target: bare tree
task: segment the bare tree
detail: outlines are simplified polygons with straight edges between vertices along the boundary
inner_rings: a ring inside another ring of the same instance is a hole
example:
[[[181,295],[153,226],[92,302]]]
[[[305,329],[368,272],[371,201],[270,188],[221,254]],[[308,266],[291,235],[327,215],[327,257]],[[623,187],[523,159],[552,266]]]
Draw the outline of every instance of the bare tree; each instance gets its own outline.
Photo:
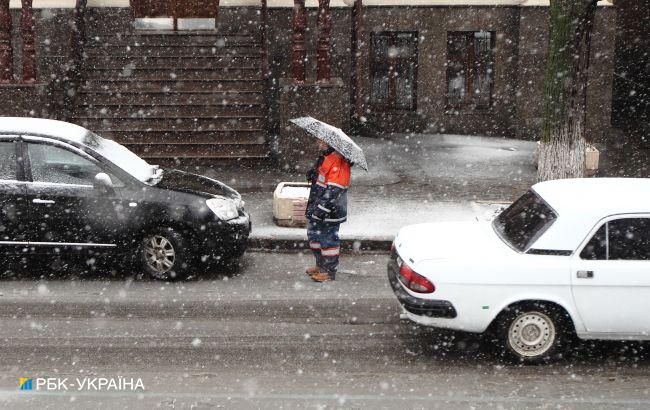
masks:
[[[586,141],[585,136],[587,79],[588,75],[591,33],[598,0],[550,0],[549,52],[544,87],[544,124],[539,155],[538,177],[540,181],[565,178],[583,177],[585,169],[585,155]]]

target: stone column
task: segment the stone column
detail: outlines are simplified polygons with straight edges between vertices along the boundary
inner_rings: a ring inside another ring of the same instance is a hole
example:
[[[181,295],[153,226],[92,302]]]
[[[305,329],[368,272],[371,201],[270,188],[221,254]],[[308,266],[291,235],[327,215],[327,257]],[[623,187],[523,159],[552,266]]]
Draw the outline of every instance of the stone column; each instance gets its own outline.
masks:
[[[3,84],[9,83],[13,81],[13,64],[12,31],[12,25],[11,16],[9,8],[9,0],[0,0],[0,83]]]
[[[22,42],[23,78],[23,82],[28,83],[32,83],[36,81],[36,67],[35,50],[34,27],[34,22],[32,6],[32,0],[22,0],[21,25]]]
[[[264,79],[268,79],[270,76],[269,55],[268,38],[268,9],[267,0],[262,0],[261,5],[261,31],[262,45],[264,54],[263,67],[264,75]]]
[[[351,118],[355,121],[359,121],[364,113],[362,100],[360,95],[361,89],[361,79],[362,77],[360,60],[362,56],[362,50],[364,41],[362,0],[355,0],[351,12],[351,72],[350,79],[351,97],[350,101],[351,105]]]
[[[307,20],[305,6],[305,0],[294,0],[293,23],[293,35],[292,58],[292,76],[294,81],[298,83],[304,83],[306,78],[306,60],[305,33],[307,24]]]
[[[83,55],[86,39],[85,30],[86,32],[85,19],[85,15],[87,7],[87,0],[76,0],[74,15],[74,26],[70,38],[70,44],[72,55],[71,71],[75,82],[81,74],[81,67],[83,60]]]
[[[330,81],[331,77],[331,28],[332,24],[329,0],[319,0],[318,31],[317,82],[325,82]]]

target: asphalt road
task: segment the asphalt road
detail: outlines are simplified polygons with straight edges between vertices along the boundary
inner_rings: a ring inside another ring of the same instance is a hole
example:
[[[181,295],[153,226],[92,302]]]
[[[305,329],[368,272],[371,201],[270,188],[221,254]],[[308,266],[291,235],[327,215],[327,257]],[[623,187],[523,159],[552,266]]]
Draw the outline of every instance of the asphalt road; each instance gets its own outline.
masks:
[[[59,270],[35,267],[0,282],[0,408],[164,408],[346,408],[441,408],[445,409],[486,408],[509,409],[534,408],[573,409],[650,407],[650,357],[647,344],[595,343],[581,345],[573,356],[550,366],[523,367],[503,364],[490,355],[478,336],[418,328],[399,320],[399,310],[385,279],[386,255],[344,256],[343,271],[335,283],[313,284],[301,271],[310,261],[309,255],[256,253],[247,255],[241,267],[214,270],[201,277],[177,283],[160,283],[122,273],[59,274]],[[85,378],[140,378],[145,388],[134,391],[79,389],[73,382]],[[69,389],[19,391],[19,377],[68,379]]]

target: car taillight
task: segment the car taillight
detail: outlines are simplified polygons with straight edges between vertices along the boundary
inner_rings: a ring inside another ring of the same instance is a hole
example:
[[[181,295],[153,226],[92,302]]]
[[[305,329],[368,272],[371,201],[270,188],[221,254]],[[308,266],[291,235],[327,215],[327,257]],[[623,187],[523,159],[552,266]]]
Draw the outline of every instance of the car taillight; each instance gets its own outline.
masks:
[[[402,263],[399,271],[400,281],[409,289],[415,292],[420,293],[432,293],[436,290],[434,284],[424,277],[414,271],[404,263]]]

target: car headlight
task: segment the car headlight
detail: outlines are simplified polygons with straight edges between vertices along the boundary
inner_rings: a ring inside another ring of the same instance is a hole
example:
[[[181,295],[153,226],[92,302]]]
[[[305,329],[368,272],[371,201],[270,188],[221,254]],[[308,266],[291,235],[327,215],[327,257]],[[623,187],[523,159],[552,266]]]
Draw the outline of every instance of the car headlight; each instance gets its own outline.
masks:
[[[222,198],[211,198],[206,201],[206,205],[214,212],[216,216],[223,220],[229,220],[238,217],[239,213],[238,214],[237,204],[233,200]]]

